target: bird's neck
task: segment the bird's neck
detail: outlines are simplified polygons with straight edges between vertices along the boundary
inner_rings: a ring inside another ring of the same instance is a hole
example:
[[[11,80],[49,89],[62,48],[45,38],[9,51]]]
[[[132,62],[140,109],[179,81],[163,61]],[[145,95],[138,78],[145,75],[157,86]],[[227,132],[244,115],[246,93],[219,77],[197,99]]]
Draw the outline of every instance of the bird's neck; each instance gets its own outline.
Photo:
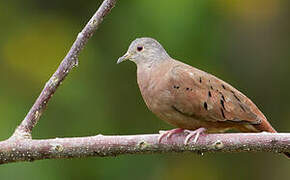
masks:
[[[172,63],[171,62],[171,59],[166,59],[168,60],[164,60],[152,63],[151,65],[137,64],[137,81],[141,92],[143,97],[144,97],[144,94],[154,92],[154,89],[158,83],[167,72],[168,70],[168,64]]]

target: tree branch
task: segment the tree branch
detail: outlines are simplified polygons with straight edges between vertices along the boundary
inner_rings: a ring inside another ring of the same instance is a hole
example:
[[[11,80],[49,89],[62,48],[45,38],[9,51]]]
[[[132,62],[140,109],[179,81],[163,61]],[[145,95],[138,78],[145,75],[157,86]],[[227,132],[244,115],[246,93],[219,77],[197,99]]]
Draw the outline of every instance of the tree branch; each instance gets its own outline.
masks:
[[[49,101],[61,83],[72,69],[73,67],[78,65],[78,57],[81,51],[84,47],[90,38],[99,26],[103,19],[110,11],[114,6],[117,0],[104,0],[99,8],[83,29],[78,35],[70,50],[62,61],[57,70],[52,76],[46,84],[39,96],[30,110],[22,122],[18,127],[14,133],[12,137],[15,138],[27,138],[31,139],[31,133],[33,128],[37,123],[40,117],[44,111]]]
[[[228,133],[224,134],[202,134],[196,144],[190,143],[188,145],[184,145],[185,134],[178,135],[174,135],[169,139],[164,139],[162,143],[158,143],[159,134],[145,135],[119,136],[106,136],[100,135],[89,137],[61,138],[42,140],[38,140],[24,139],[16,141],[7,140],[7,141],[0,142],[0,164],[21,161],[31,161],[45,159],[73,158],[88,157],[96,156],[94,157],[115,156],[125,154],[163,153],[182,152],[194,152],[199,154],[209,152],[271,152],[275,153],[282,152],[290,152],[290,133],[235,133],[233,134]]]

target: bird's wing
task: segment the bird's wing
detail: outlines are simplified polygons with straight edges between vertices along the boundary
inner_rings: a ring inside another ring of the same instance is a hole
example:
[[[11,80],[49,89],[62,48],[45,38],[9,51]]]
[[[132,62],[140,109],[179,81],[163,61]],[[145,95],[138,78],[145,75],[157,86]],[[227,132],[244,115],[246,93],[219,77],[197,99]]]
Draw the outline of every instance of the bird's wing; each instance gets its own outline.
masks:
[[[185,64],[179,64],[172,67],[169,73],[170,79],[169,77],[170,90],[174,97],[173,106],[176,110],[183,114],[194,118],[208,121],[219,122],[224,121],[238,123],[259,124],[263,115],[251,100],[227,83],[212,75],[197,69]]]

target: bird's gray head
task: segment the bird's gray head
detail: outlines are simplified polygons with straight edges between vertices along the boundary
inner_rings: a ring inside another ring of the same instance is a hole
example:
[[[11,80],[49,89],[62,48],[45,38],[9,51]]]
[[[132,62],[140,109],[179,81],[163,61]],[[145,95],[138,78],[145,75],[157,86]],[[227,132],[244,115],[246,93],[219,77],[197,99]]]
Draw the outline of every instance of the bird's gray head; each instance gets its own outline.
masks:
[[[119,58],[117,62],[118,64],[126,60],[130,60],[134,62],[138,65],[142,65],[141,64],[149,66],[156,62],[160,62],[164,60],[169,59],[169,55],[167,54],[165,50],[159,42],[152,38],[144,37],[142,38],[138,38],[133,41],[130,45],[126,53],[126,54]]]

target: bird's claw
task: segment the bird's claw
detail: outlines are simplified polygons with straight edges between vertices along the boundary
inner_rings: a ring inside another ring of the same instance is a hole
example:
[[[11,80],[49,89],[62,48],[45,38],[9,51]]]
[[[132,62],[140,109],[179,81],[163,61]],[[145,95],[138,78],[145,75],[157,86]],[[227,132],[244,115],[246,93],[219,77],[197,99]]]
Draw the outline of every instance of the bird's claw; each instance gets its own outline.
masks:
[[[160,135],[158,139],[159,144],[166,135],[166,138],[169,138],[174,134],[180,133],[185,131],[183,130],[185,129],[179,128],[175,128],[177,129],[174,129],[166,131],[159,131]]]
[[[200,135],[200,134],[204,133],[206,129],[204,128],[200,128],[193,131],[189,130],[185,130],[183,131],[188,133],[188,134],[185,139],[184,141],[184,145],[187,145],[192,137],[195,136],[194,141],[193,139],[193,143],[196,143],[197,142]]]
[[[183,132],[188,133],[188,134],[185,139],[184,141],[184,145],[187,145],[192,137],[195,136],[193,142],[195,143],[197,142],[200,135],[200,134],[205,133],[203,132],[207,129],[203,128],[200,128],[193,131],[189,130],[185,130],[181,128],[177,128],[175,129],[174,129],[166,131],[159,131],[160,135],[158,139],[158,142],[161,143],[162,139],[166,136],[167,139],[171,137],[173,134],[177,134]]]

